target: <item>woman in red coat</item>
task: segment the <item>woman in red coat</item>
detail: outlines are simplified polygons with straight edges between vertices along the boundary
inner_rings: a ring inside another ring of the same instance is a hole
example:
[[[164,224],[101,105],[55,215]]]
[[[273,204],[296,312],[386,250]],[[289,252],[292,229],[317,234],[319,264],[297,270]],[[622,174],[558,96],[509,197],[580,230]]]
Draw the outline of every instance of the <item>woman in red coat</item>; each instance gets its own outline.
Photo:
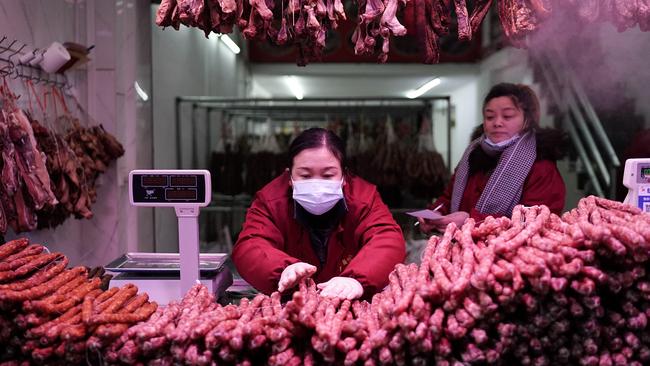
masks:
[[[305,130],[294,140],[289,149],[289,169],[259,191],[247,213],[243,228],[233,249],[232,258],[241,276],[259,291],[268,294],[277,290],[284,291],[293,287],[304,277],[313,276],[323,296],[351,299],[371,296],[387,285],[390,271],[405,259],[405,245],[401,230],[373,185],[344,171],[344,143],[333,132],[318,128]]]
[[[441,207],[437,210],[445,216],[435,220],[420,220],[422,230],[426,232],[436,229],[444,229],[451,221],[460,226],[469,216],[479,221],[488,216],[510,216],[514,207],[519,204],[528,205],[547,205],[555,214],[560,214],[564,207],[566,190],[564,182],[556,166],[556,161],[563,156],[567,145],[565,134],[555,129],[543,129],[539,128],[540,112],[538,99],[530,87],[519,84],[502,83],[494,86],[484,99],[483,112],[484,121],[480,129],[474,132],[473,140],[465,151],[448,186],[432,207]]]

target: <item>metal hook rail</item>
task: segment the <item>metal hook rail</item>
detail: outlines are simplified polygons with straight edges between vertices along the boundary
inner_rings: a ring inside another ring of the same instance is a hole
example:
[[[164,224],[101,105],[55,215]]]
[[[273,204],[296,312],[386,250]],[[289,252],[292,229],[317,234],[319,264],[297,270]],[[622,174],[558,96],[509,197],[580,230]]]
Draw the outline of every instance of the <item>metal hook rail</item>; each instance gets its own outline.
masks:
[[[5,35],[0,38],[0,77],[8,77],[12,79],[16,79],[31,80],[38,84],[42,83],[46,85],[56,86],[61,88],[68,89],[72,87],[69,83],[67,76],[63,74],[49,73],[45,72],[41,68],[27,64],[18,63],[13,58],[20,54],[28,45],[15,39],[11,40]],[[40,53],[42,56],[46,50],[34,49],[32,52],[35,56]]]
[[[176,161],[179,168],[183,162],[183,129],[189,129],[191,133],[191,163],[193,167],[198,167],[198,120],[196,110],[205,109],[205,131],[211,131],[211,117],[211,112],[220,111],[225,115],[252,118],[262,120],[269,117],[308,121],[322,120],[323,116],[346,116],[399,114],[414,115],[418,112],[431,113],[434,101],[442,101],[447,103],[447,114],[447,163],[451,172],[451,101],[449,97],[440,97],[409,99],[389,97],[349,98],[306,98],[300,101],[293,98],[257,99],[228,98],[208,96],[177,96],[175,102]],[[191,107],[189,126],[185,125],[181,118],[182,110],[184,105]],[[210,144],[211,132],[205,136],[207,148],[211,149]]]

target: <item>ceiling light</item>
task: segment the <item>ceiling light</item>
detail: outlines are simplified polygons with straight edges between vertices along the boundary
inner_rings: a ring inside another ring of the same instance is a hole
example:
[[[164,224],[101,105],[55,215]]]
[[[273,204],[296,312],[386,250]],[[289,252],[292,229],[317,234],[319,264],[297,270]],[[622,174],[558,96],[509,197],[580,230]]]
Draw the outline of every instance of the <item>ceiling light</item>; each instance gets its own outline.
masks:
[[[134,84],[135,90],[136,92],[141,99],[146,102],[149,98],[148,94],[141,88],[137,81],[136,80]]]
[[[304,96],[304,94],[302,88],[298,82],[297,78],[294,76],[286,76],[286,81],[291,91],[295,96],[298,100],[302,100]]]
[[[222,34],[220,38],[221,41],[235,54],[239,54],[241,51],[240,47],[227,35],[226,34]]]
[[[426,83],[418,88],[414,90],[411,90],[406,93],[406,97],[410,99],[413,99],[418,97],[422,95],[428,91],[441,83],[441,82],[440,78],[435,78],[430,81]]]

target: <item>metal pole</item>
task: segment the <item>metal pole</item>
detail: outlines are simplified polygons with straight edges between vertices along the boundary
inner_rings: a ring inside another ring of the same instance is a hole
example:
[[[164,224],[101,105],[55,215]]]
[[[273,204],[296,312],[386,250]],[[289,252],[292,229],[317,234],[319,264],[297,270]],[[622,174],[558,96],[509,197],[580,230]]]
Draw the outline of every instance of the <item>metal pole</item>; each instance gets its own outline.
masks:
[[[604,146],[610,163],[616,167],[620,166],[620,162],[612,145],[610,140],[605,132],[601,122],[594,109],[592,104],[589,101],[582,87],[577,83],[571,74],[569,77],[576,94],[582,105],[588,118],[587,119],[593,127],[596,135]]]
[[[206,128],[206,148],[207,152],[206,157],[206,163],[210,165],[210,155],[212,151],[212,137],[211,118],[211,114],[213,110],[213,108],[207,108],[206,111],[206,116],[205,120]]]
[[[593,127],[597,137],[604,146],[605,151],[609,159],[609,162],[616,167],[620,166],[620,162],[608,136],[607,135],[598,116],[593,107],[582,86],[578,81],[573,73],[567,72],[565,75],[569,82],[570,87],[572,87],[577,98],[584,110],[588,121]],[[568,70],[568,64],[563,53],[556,49],[554,49],[554,59],[559,61],[561,66],[562,70]]]
[[[452,147],[451,132],[451,101],[449,97],[446,98],[447,102],[447,137],[448,145],[447,156],[450,174],[453,174],[454,168],[452,167],[451,154]]]
[[[601,197],[605,197],[604,192],[597,178],[593,168],[591,165],[584,147],[572,122],[569,117],[565,117],[564,120],[571,138],[572,139],[577,151],[581,158],[590,177],[595,190],[597,195]]]
[[[616,200],[617,190],[617,176],[618,178],[617,172],[617,168],[616,167],[610,169],[610,181],[613,182],[610,186],[609,192],[609,196],[608,198],[612,200]]]
[[[176,169],[182,169],[182,160],[181,148],[182,143],[180,123],[181,104],[184,98],[181,97],[176,97],[175,102],[175,115],[176,113],[175,119],[176,141]]]
[[[593,187],[597,191],[599,195],[604,197],[604,192],[601,187],[599,180],[591,164],[591,162],[585,148],[580,139],[580,135],[577,131],[569,116],[565,112],[565,116],[562,121],[566,127],[570,137],[583,163],[592,182]],[[585,124],[584,120],[575,105],[575,100],[563,98],[557,90],[553,86],[552,73],[556,71],[546,67],[544,64],[540,64],[542,72],[550,91],[551,96],[554,100],[555,104],[561,108],[564,113],[568,107],[579,123]],[[593,139],[588,142],[593,151]],[[599,166],[602,162],[602,158],[597,159]],[[597,148],[594,153],[599,157]],[[589,130],[584,134],[588,136]],[[551,64],[550,59],[546,64]],[[570,95],[570,90],[565,93]],[[610,178],[609,176],[604,180],[606,181]],[[554,76],[559,76],[556,72]]]
[[[567,89],[565,97],[569,105],[571,111],[577,123],[577,126],[580,130],[594,159],[600,171],[600,174],[608,187],[611,183],[608,169],[606,167],[599,150],[589,130],[585,120],[576,103],[573,95]]]
[[[178,220],[179,250],[180,278],[180,296],[182,296],[200,279],[199,264],[199,227],[198,223],[199,207],[176,207],[175,209]]]
[[[577,126],[582,134],[592,155],[596,162],[603,180],[609,187],[612,183],[609,171],[606,166],[600,150],[597,146],[592,134],[587,125],[587,120],[594,127],[596,134],[600,141],[605,147],[605,151],[609,154],[609,159],[614,166],[618,166],[620,164],[606,135],[599,120],[588,99],[570,73],[564,75],[558,67],[547,56],[548,63],[553,70],[556,76],[568,79],[568,86],[565,90],[565,100],[572,114],[574,115]],[[561,56],[559,55],[554,59],[561,62]],[[585,115],[584,117],[580,107],[584,109]],[[566,65],[561,68],[566,70]]]
[[[192,104],[191,118],[191,122],[192,138],[191,137],[192,144],[191,163],[192,169],[198,169],[198,163],[197,140],[197,123],[196,119],[197,107],[198,107],[196,103]]]

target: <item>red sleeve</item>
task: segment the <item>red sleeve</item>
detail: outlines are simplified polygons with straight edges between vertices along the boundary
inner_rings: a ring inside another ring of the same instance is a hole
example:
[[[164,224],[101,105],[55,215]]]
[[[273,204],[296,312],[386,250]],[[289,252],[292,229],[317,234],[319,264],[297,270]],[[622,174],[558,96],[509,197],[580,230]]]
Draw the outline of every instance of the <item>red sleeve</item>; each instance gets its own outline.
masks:
[[[427,209],[433,209],[437,207],[441,204],[443,205],[437,210],[442,214],[446,215],[450,213],[450,208],[451,198],[453,191],[453,187],[455,179],[455,172],[451,178],[449,183],[445,188],[442,195],[435,201],[430,205],[427,206]]]
[[[375,189],[371,204],[363,209],[358,227],[355,231],[354,237],[360,240],[363,246],[339,276],[356,278],[364,288],[364,297],[368,297],[377,292],[381,291],[388,283],[388,275],[394,269],[395,265],[404,261],[405,257],[405,243],[401,229],[395,221],[387,207],[382,201],[379,195]]]
[[[256,289],[264,293],[269,294],[276,290],[281,273],[288,265],[299,262],[299,260],[286,254],[283,250],[285,239],[272,218],[266,201],[258,193],[247,213],[243,228],[233,249],[232,258],[239,274]]]
[[[534,164],[524,184],[522,196],[520,203],[527,206],[538,205],[542,204],[548,206],[551,211],[556,214],[561,214],[564,208],[565,203],[566,189],[564,182],[558,170],[555,162],[548,160],[537,160]]]

